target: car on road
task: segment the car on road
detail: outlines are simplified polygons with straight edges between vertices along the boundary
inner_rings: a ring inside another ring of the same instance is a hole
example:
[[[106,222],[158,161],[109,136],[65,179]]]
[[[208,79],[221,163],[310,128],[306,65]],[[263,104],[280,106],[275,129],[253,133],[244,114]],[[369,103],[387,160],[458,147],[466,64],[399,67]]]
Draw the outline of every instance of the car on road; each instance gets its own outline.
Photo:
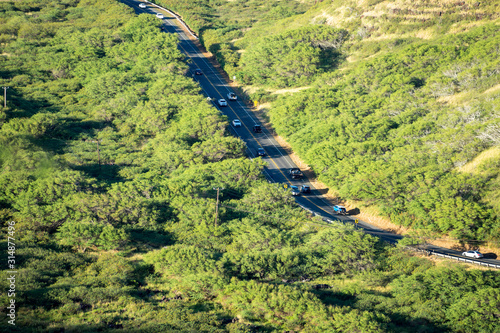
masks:
[[[336,205],[334,206],[333,207],[333,212],[337,214],[343,215],[347,215],[347,211],[345,207],[340,205]]]
[[[311,189],[310,186],[306,185],[302,185],[301,188],[301,192],[306,194],[311,193]]]
[[[294,185],[290,186],[292,193],[293,196],[300,196],[301,193],[298,187],[298,186],[297,186]]]
[[[254,125],[253,128],[253,132],[257,133],[261,133],[262,131],[262,129],[260,125]]]
[[[264,149],[262,148],[258,148],[257,151],[257,156],[266,156],[266,153]]]
[[[158,13],[157,12],[156,17],[162,19],[164,18],[164,15],[160,13]]]
[[[300,179],[304,176],[302,172],[299,168],[293,168],[289,169],[289,174],[292,179]]]
[[[144,3],[140,3],[139,6],[141,8],[145,8],[148,6]]]
[[[198,68],[194,70],[194,74],[197,75],[202,75],[203,74],[201,69],[199,68]]]
[[[478,251],[474,251],[470,250],[472,251],[467,251],[462,253],[462,256],[470,257],[475,258],[483,258],[484,256],[483,254]]]
[[[231,92],[230,91],[227,95],[228,99],[231,101],[236,101],[237,99],[237,97],[235,93]]]
[[[239,119],[235,119],[232,121],[232,125],[235,127],[241,127],[242,125],[241,121]]]
[[[218,101],[217,102],[220,107],[226,106],[228,105],[226,100],[224,99],[218,99]]]

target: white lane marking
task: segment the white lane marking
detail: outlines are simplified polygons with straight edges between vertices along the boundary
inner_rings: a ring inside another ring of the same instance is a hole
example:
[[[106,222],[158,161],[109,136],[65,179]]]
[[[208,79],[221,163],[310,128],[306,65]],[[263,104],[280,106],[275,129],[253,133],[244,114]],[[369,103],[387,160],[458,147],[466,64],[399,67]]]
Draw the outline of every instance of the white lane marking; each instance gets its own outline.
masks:
[[[179,30],[182,31],[177,33],[184,38],[183,40],[188,42],[188,45],[194,53],[209,69],[212,74],[222,85],[227,91],[232,91],[227,84],[220,77],[214,70],[212,65],[208,63],[202,53],[195,47],[191,43],[191,42],[182,29]],[[289,168],[296,167],[288,155],[284,155],[280,148],[274,143],[274,138],[270,138],[264,131],[264,136],[270,141],[272,145],[284,159]],[[238,105],[247,115],[255,124],[261,123],[253,116],[248,112],[247,107],[237,100]],[[167,21],[165,22],[169,25],[175,28],[179,28]],[[214,87],[217,92],[221,98],[225,97]],[[195,59],[191,55],[187,54],[193,61],[195,64]],[[233,111],[236,114],[230,105],[228,105]]]

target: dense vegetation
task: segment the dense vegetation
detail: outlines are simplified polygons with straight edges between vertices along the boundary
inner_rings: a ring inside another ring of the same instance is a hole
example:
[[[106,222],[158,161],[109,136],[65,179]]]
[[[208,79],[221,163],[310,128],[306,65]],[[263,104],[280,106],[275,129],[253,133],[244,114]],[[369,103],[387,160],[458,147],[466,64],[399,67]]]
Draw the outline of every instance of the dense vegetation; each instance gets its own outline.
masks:
[[[499,207],[486,200],[491,193],[498,191],[499,168],[496,160],[482,166],[481,173],[469,175],[456,169],[472,160],[481,152],[500,143],[488,135],[499,130],[498,92],[478,94],[458,106],[443,105],[438,98],[451,95],[456,92],[485,91],[500,81],[500,63],[495,51],[500,45],[500,29],[496,26],[485,26],[463,34],[443,38],[435,42],[415,43],[397,52],[375,58],[341,76],[334,74],[322,77],[313,88],[289,97],[279,98],[271,112],[271,118],[276,128],[318,172],[325,183],[337,189],[342,197],[376,203],[397,224],[419,228],[426,228],[462,239],[498,240],[500,230]]]
[[[276,184],[268,184],[261,175],[262,161],[246,159],[244,143],[226,133],[227,120],[200,95],[198,84],[185,76],[187,68],[174,36],[159,32],[159,21],[148,15],[136,16],[128,6],[107,0],[23,1],[0,1],[1,85],[9,86],[7,104],[0,117],[0,184],[1,248],[7,248],[7,222],[15,222],[16,264],[16,327],[6,323],[7,292],[0,295],[0,308],[4,314],[0,329],[9,332],[88,332],[121,330],[125,332],[253,332],[257,331],[356,332],[488,332],[498,330],[500,277],[499,273],[441,266],[381,243],[376,239],[343,225],[324,225],[295,206],[291,195]],[[9,290],[6,255],[1,258],[0,288]],[[215,187],[223,187],[218,223],[214,223]]]
[[[425,1],[388,3],[379,1],[351,2],[347,8],[340,2],[323,2],[243,1],[197,1],[206,8],[196,26],[203,44],[211,50],[228,73],[237,76],[240,83],[252,85],[260,90],[249,97],[262,101],[275,100],[267,115],[278,133],[286,138],[298,155],[310,165],[321,180],[342,198],[374,206],[396,224],[454,238],[465,244],[478,245],[477,240],[498,246],[500,231],[500,160],[497,148],[500,142],[499,101],[500,62],[498,52],[500,46],[499,5],[494,1],[479,2],[435,3]],[[183,1],[158,1],[179,10],[187,20],[194,20],[196,10]],[[271,18],[264,15],[246,16],[246,6],[251,6],[288,14]],[[277,88],[304,86],[308,89],[292,94],[278,96],[269,94]],[[233,18],[234,8],[241,8],[241,13]]]

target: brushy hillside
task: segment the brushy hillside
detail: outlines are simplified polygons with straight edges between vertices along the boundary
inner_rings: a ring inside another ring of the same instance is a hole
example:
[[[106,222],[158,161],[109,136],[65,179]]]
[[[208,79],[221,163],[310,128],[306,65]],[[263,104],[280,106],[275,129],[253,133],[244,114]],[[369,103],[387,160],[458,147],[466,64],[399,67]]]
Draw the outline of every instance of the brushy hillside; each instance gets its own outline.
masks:
[[[499,330],[500,273],[452,266],[410,254],[348,226],[324,223],[297,207],[290,193],[277,184],[269,184],[262,176],[263,161],[246,159],[244,143],[226,132],[227,120],[201,96],[199,85],[186,75],[186,61],[177,48],[177,37],[159,31],[159,20],[151,15],[135,15],[132,9],[118,2],[106,0],[25,0],[0,2],[0,85],[9,86],[7,104],[0,112],[0,246],[3,250],[0,287],[4,292],[12,288],[11,271],[15,270],[15,291],[0,294],[1,332],[282,332],[493,332]],[[344,29],[333,27],[298,27],[291,32],[277,31],[273,40],[281,46],[294,48],[289,39],[301,38],[311,44],[303,51],[317,53],[315,71],[308,79],[314,92],[343,83],[335,70],[344,63],[342,51],[332,47],[331,37],[341,43],[350,43]],[[284,8],[271,9],[277,2],[250,2],[241,15],[270,12],[277,19],[294,19],[308,4],[283,2]],[[498,156],[492,150],[453,170],[466,173],[474,162],[486,166]],[[429,113],[420,109],[385,124],[391,129],[398,119],[412,119]],[[496,170],[491,166],[474,173],[475,177],[488,177]],[[7,306],[15,300],[15,326],[7,322],[12,314]],[[215,187],[223,188],[217,211]],[[337,98],[336,93],[328,91],[324,101]],[[311,82],[324,74],[323,86]],[[353,105],[360,101],[350,95]],[[307,109],[296,108],[304,115]]]
[[[500,145],[500,56],[500,4],[496,1],[330,1],[315,2],[202,1],[212,13],[198,29],[205,46],[214,53],[229,74],[237,76],[239,82],[259,88],[250,98],[261,101],[274,101],[268,115],[278,134],[286,138],[298,155],[313,168],[320,179],[343,198],[361,201],[366,205],[375,205],[394,223],[453,237],[464,243],[477,244],[477,239],[498,245],[500,230],[500,159],[496,156],[477,164],[475,172],[461,167],[469,163],[482,153]],[[252,20],[232,20],[228,14],[235,7],[244,7],[258,4],[258,8],[288,14],[273,16],[255,15]],[[274,95],[269,93],[278,88],[309,86],[296,94]],[[182,1],[158,1],[173,6],[190,20],[192,11],[182,6]]]

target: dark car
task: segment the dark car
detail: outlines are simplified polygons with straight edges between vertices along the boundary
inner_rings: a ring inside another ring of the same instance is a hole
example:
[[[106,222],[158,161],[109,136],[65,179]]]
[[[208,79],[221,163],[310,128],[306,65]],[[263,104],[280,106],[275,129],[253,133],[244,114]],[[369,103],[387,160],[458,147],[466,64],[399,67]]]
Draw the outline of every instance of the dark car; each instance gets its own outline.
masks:
[[[264,149],[262,148],[258,148],[257,151],[257,156],[266,156],[266,153]]]
[[[202,75],[203,74],[201,70],[201,69],[198,68],[194,70],[195,75]]]
[[[303,174],[299,168],[292,168],[290,169],[289,170],[289,175],[290,175],[292,179],[299,179],[303,178]]]
[[[262,131],[262,129],[260,125],[254,125],[253,127],[253,131],[256,133],[261,133]]]
[[[306,185],[302,185],[301,188],[301,192],[305,194],[310,193],[311,193],[311,190],[310,186]]]

